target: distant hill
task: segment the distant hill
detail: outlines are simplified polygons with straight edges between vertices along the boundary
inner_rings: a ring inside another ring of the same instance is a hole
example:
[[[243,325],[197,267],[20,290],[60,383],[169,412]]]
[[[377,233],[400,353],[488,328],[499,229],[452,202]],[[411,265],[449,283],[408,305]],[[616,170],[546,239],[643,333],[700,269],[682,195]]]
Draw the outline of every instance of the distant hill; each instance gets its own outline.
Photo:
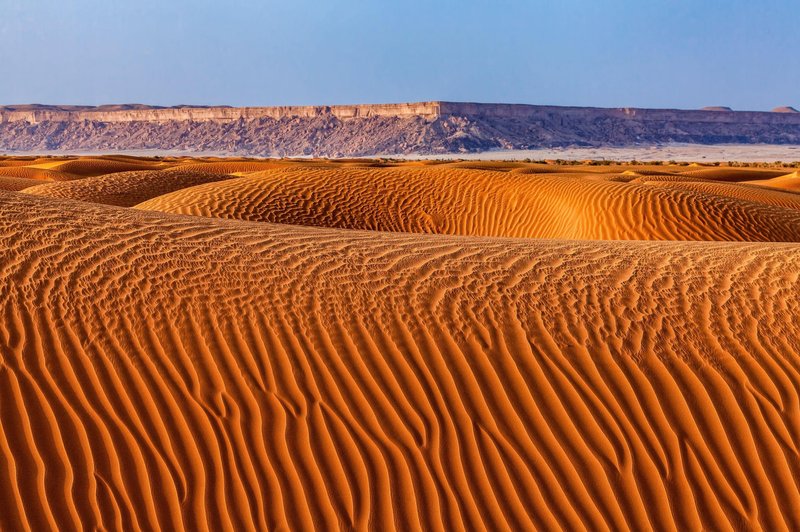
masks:
[[[726,144],[731,143],[800,144],[800,114],[790,107],[777,108],[772,112],[733,111],[723,106],[696,110],[566,107],[525,105],[437,102],[336,106],[276,107],[183,106],[161,107],[133,104],[91,106],[21,105],[0,107],[0,151],[82,151],[105,152],[145,150],[207,152],[242,155],[279,156],[356,156],[402,154],[440,154],[571,146],[623,146],[666,143]]]

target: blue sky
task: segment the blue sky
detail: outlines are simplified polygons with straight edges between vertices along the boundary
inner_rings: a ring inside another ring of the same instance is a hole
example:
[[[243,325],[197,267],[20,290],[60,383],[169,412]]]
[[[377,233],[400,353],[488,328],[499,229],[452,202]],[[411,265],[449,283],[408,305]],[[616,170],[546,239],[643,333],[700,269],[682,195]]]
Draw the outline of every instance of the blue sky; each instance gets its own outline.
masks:
[[[107,103],[270,105],[356,103],[443,100],[578,105],[694,108],[709,105],[727,105],[737,109],[767,110],[778,105],[800,106],[799,0],[721,1],[699,0],[535,0],[389,1],[351,0],[308,1],[202,0],[0,0],[0,60],[4,74],[0,87],[0,103],[102,104]]]

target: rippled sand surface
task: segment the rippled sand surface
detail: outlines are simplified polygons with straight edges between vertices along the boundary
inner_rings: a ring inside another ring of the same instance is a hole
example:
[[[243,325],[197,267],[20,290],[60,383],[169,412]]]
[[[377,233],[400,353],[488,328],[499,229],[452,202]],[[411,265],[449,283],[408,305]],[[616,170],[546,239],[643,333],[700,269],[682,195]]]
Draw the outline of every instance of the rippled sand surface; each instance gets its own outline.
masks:
[[[800,218],[795,169],[649,165],[628,166],[350,161],[283,161],[96,158],[0,159],[0,530],[363,530],[368,531],[581,530],[800,530],[800,325]]]

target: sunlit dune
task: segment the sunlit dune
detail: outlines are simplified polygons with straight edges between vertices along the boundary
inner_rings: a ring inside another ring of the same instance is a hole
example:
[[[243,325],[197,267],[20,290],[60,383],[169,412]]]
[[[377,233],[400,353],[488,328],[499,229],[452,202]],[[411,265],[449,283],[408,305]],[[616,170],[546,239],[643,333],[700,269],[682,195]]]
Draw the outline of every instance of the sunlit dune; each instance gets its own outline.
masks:
[[[163,166],[159,163],[155,163],[135,160],[130,160],[126,161],[122,160],[91,158],[82,158],[53,163],[43,163],[39,167],[76,175],[87,177],[119,172],[139,170],[157,169]]]
[[[706,179],[702,177],[697,177],[689,175],[671,174],[642,173],[640,172],[629,171],[622,174],[630,178],[626,182],[639,183],[656,183],[654,182],[667,183],[696,182],[714,182],[714,179]]]
[[[268,169],[285,167],[291,164],[280,160],[269,160],[267,161],[225,161],[203,162],[199,163],[195,162],[191,162],[176,167],[183,170],[192,171],[199,171],[209,173],[231,174],[260,171]]]
[[[0,176],[14,177],[38,180],[41,181],[65,181],[77,179],[82,177],[64,172],[26,166],[9,166],[7,167],[0,167]]]
[[[800,194],[781,190],[772,190],[756,184],[737,184],[721,182],[697,181],[693,182],[683,181],[667,182],[663,181],[648,181],[643,182],[654,186],[660,186],[672,189],[680,189],[689,190],[706,194],[738,199],[750,202],[789,208],[796,210],[800,209]]]
[[[177,169],[166,169],[161,171],[155,170],[120,172],[72,181],[43,184],[27,189],[25,193],[56,198],[71,199],[127,207],[132,206],[151,198],[163,195],[176,190],[205,183],[221,181],[232,177],[224,174],[208,173]]]
[[[49,182],[0,174],[0,530],[323,531],[785,531],[800,530],[800,326],[800,194],[791,191],[793,168],[607,164],[397,162],[385,160],[270,161],[102,156],[62,160],[43,170],[77,175],[74,181]],[[47,163],[28,158],[0,169],[19,169]]]
[[[10,159],[0,156],[0,168],[8,167],[21,166],[27,166],[35,163],[36,158],[31,157],[21,158],[23,157]]]
[[[531,175],[447,167],[419,168],[398,168],[298,169],[268,172],[181,190],[141,203],[137,208],[164,212],[254,221],[353,229],[462,235],[576,239],[800,241],[800,213],[784,208],[795,204],[789,201],[757,201],[759,193],[722,195],[685,187],[659,187],[552,174]]]
[[[791,191],[800,192],[800,171],[796,171],[791,173],[763,180],[750,181],[747,183]]]
[[[505,171],[529,169],[535,169],[525,163],[509,161],[467,161],[463,162],[459,162],[442,165],[449,168],[475,169],[486,170]]]

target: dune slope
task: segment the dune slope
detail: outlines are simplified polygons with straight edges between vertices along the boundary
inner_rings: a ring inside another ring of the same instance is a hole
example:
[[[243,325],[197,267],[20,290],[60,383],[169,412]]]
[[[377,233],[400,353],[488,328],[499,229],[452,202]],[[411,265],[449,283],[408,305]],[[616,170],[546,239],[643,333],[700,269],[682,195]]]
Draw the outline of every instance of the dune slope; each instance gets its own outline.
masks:
[[[769,179],[752,181],[748,183],[789,191],[800,192],[800,171],[797,171]]]
[[[538,238],[632,240],[800,241],[800,216],[791,200],[763,202],[741,196],[712,194],[694,189],[590,179],[581,175],[527,174],[443,167],[401,168],[293,168],[260,172],[237,179],[187,188],[143,202],[136,208],[163,212],[254,221],[353,229],[463,235]]]
[[[42,181],[21,177],[15,177],[0,175],[0,190],[13,191],[17,191],[39,185]]]
[[[749,184],[700,181],[678,181],[674,182],[656,180],[652,181],[641,181],[649,185],[662,187],[670,189],[682,189],[700,192],[704,194],[713,195],[744,200],[750,202],[777,206],[796,210],[800,210],[800,194],[789,191],[770,188],[761,184]]]
[[[128,160],[123,160],[108,158],[99,158],[83,157],[77,159],[65,161],[66,162],[47,163],[41,166],[46,168],[84,177],[89,177],[113,173],[140,170],[152,170],[159,169],[161,164],[150,161],[132,159]]]
[[[117,206],[130,207],[151,198],[163,195],[176,190],[201,184],[229,179],[232,177],[222,174],[186,170],[167,169],[165,170],[153,170],[122,172],[70,181],[47,183],[26,189],[25,193],[55,198],[70,199]]]
[[[0,167],[0,177],[13,177],[29,179],[34,179],[42,181],[66,181],[80,178],[81,177],[67,173],[40,168],[19,166],[9,166],[7,167]]]
[[[545,241],[372,233],[193,218],[0,192],[0,475],[0,529],[293,530],[496,530],[798,530],[800,499],[800,361],[799,294],[800,250],[793,244]]]

